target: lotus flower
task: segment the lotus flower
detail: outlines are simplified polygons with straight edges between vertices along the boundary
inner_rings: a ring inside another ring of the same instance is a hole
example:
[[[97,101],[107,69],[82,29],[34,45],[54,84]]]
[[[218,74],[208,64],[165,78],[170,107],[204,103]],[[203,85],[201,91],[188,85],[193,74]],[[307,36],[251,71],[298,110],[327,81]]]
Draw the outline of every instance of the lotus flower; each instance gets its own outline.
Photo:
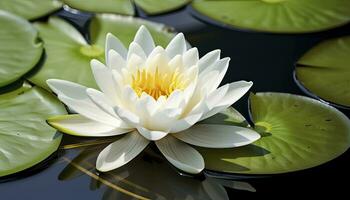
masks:
[[[127,50],[120,40],[111,34],[107,34],[106,41],[106,65],[97,60],[91,60],[91,66],[93,74],[100,91],[64,80],[48,79],[47,84],[63,103],[78,114],[50,118],[48,121],[52,126],[65,133],[78,136],[95,137],[122,135],[122,138],[112,143],[101,152],[97,158],[96,167],[100,172],[109,171],[125,165],[140,153],[150,142],[154,141],[159,150],[171,164],[183,171],[194,174],[202,171],[205,165],[203,157],[191,145],[210,148],[231,148],[249,144],[260,138],[259,134],[250,129],[229,125],[195,124],[227,108],[244,95],[252,85],[252,82],[241,81],[219,86],[229,66],[229,58],[220,58],[220,50],[211,51],[199,59],[197,48],[187,48],[187,43],[182,33],[177,34],[166,47],[156,46],[150,33],[145,26],[141,26]]]

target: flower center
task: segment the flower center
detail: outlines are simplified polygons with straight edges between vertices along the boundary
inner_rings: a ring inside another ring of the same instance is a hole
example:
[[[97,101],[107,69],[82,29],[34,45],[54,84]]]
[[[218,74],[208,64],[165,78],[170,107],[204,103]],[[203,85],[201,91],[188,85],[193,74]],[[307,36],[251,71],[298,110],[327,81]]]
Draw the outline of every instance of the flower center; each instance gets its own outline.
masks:
[[[145,69],[139,69],[132,77],[132,82],[131,86],[139,97],[144,92],[151,96],[157,100],[159,97],[164,96],[167,98],[173,91],[178,90],[183,90],[186,85],[183,79],[183,75],[177,70],[167,73],[160,73],[157,67],[154,73],[149,72]]]

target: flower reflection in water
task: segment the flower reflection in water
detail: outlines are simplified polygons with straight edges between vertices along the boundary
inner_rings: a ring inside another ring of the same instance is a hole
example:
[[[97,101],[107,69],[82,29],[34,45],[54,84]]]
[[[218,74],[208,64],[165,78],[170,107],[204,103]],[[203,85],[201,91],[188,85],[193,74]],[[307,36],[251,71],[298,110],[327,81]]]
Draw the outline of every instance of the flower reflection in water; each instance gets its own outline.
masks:
[[[209,177],[203,174],[196,176],[181,174],[162,157],[155,146],[151,145],[131,162],[121,168],[105,173],[98,173],[95,168],[96,157],[98,156],[99,150],[103,149],[107,144],[102,144],[98,145],[88,146],[79,149],[79,153],[74,159],[70,159],[67,155],[62,158],[69,163],[59,175],[59,179],[63,181],[68,181],[83,175],[87,175],[91,177],[90,190],[104,189],[103,200],[122,199],[128,199],[132,198],[139,199],[203,199],[222,200],[229,199],[225,187],[232,189],[243,190],[255,192],[255,189],[249,184],[244,182],[220,179]]]

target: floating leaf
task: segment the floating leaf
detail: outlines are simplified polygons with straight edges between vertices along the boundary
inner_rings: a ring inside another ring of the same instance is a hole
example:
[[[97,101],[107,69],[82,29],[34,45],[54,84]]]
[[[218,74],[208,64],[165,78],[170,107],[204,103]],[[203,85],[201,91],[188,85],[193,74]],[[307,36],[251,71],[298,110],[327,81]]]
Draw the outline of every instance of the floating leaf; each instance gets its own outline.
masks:
[[[251,115],[255,125],[255,129],[262,134],[262,138],[254,143],[246,146],[232,149],[207,149],[201,148],[200,151],[204,157],[207,169],[218,171],[231,173],[254,174],[273,174],[289,172],[305,169],[320,165],[337,157],[346,151],[350,145],[350,121],[343,113],[330,106],[313,99],[297,95],[278,93],[259,93],[250,97]]]
[[[80,0],[63,0],[66,4],[73,8],[80,10],[92,12],[103,13],[110,13],[126,15],[135,15],[134,7],[133,2],[144,11],[150,15],[160,14],[172,11],[180,8],[188,4],[192,0],[135,0],[134,2],[131,0],[90,0],[86,1]]]
[[[215,124],[232,125],[244,127],[250,127],[249,123],[246,120],[239,112],[232,107],[230,107],[225,110],[215,115],[200,122],[200,123],[207,124]]]
[[[191,0],[163,0],[159,1],[149,0],[135,0],[135,4],[148,14],[151,15],[159,14],[169,12],[180,8],[188,4]]]
[[[31,20],[36,19],[49,14],[61,8],[62,4],[60,1],[56,0],[1,0],[0,3],[0,9],[8,11],[25,18],[29,20]]]
[[[52,78],[68,80],[74,82],[90,87],[97,87],[92,75],[90,67],[90,62],[93,58],[103,61],[104,57],[104,51],[105,37],[108,32],[112,33],[116,36],[128,47],[139,27],[143,24],[149,29],[156,43],[163,46],[167,44],[174,35],[168,28],[161,24],[151,22],[136,18],[119,16],[110,14],[102,14],[95,16],[92,20],[89,28],[91,37],[90,45],[83,37],[72,25],[62,19],[55,17],[51,17],[47,23],[36,23],[35,26],[39,31],[40,35],[44,41],[47,58],[41,69],[33,76],[28,79],[37,85],[47,89],[46,80]]]
[[[44,90],[37,87],[32,88],[28,85],[24,83],[23,87],[11,92],[0,95],[0,176],[3,176],[18,172],[33,166],[42,161],[56,151],[61,141],[61,134],[58,134],[55,129],[51,128],[45,121],[50,116],[66,113],[64,106],[53,96]]]
[[[307,90],[326,101],[336,104],[340,106],[350,108],[350,55],[350,36],[328,40],[317,45],[309,51],[298,61],[295,72],[297,81],[302,88]]]
[[[349,10],[350,6],[350,1],[346,0],[260,0],[195,0],[192,4],[193,9],[199,13],[198,17],[205,20],[210,19],[226,26],[257,31],[284,33],[301,33],[321,31],[344,25],[350,21],[350,14]]]
[[[0,87],[4,86],[13,82],[20,78],[37,64],[40,59],[43,50],[42,43],[38,41],[37,32],[32,26],[29,22],[8,12],[0,10],[0,27],[1,25],[0,35]]]
[[[101,13],[111,13],[127,15],[134,15],[134,8],[132,3],[131,0],[63,0],[64,3],[73,8],[85,11]]]

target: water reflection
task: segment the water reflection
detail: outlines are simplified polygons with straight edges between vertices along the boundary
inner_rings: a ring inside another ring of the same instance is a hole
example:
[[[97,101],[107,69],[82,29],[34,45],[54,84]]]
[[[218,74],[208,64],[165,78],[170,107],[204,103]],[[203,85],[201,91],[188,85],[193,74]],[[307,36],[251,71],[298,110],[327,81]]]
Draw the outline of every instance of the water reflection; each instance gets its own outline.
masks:
[[[59,175],[59,180],[65,181],[88,175],[91,179],[88,186],[90,190],[104,190],[102,200],[123,199],[128,199],[132,198],[139,199],[199,199],[224,200],[229,199],[225,187],[238,190],[243,190],[255,192],[255,189],[247,183],[236,181],[220,179],[203,175],[193,177],[186,175],[182,175],[164,159],[155,147],[151,145],[145,149],[146,150],[128,164],[118,169],[104,173],[98,173],[95,168],[95,162],[98,154],[107,144],[97,145],[82,148],[77,156],[73,160],[66,156],[61,158],[69,163],[62,171]]]

